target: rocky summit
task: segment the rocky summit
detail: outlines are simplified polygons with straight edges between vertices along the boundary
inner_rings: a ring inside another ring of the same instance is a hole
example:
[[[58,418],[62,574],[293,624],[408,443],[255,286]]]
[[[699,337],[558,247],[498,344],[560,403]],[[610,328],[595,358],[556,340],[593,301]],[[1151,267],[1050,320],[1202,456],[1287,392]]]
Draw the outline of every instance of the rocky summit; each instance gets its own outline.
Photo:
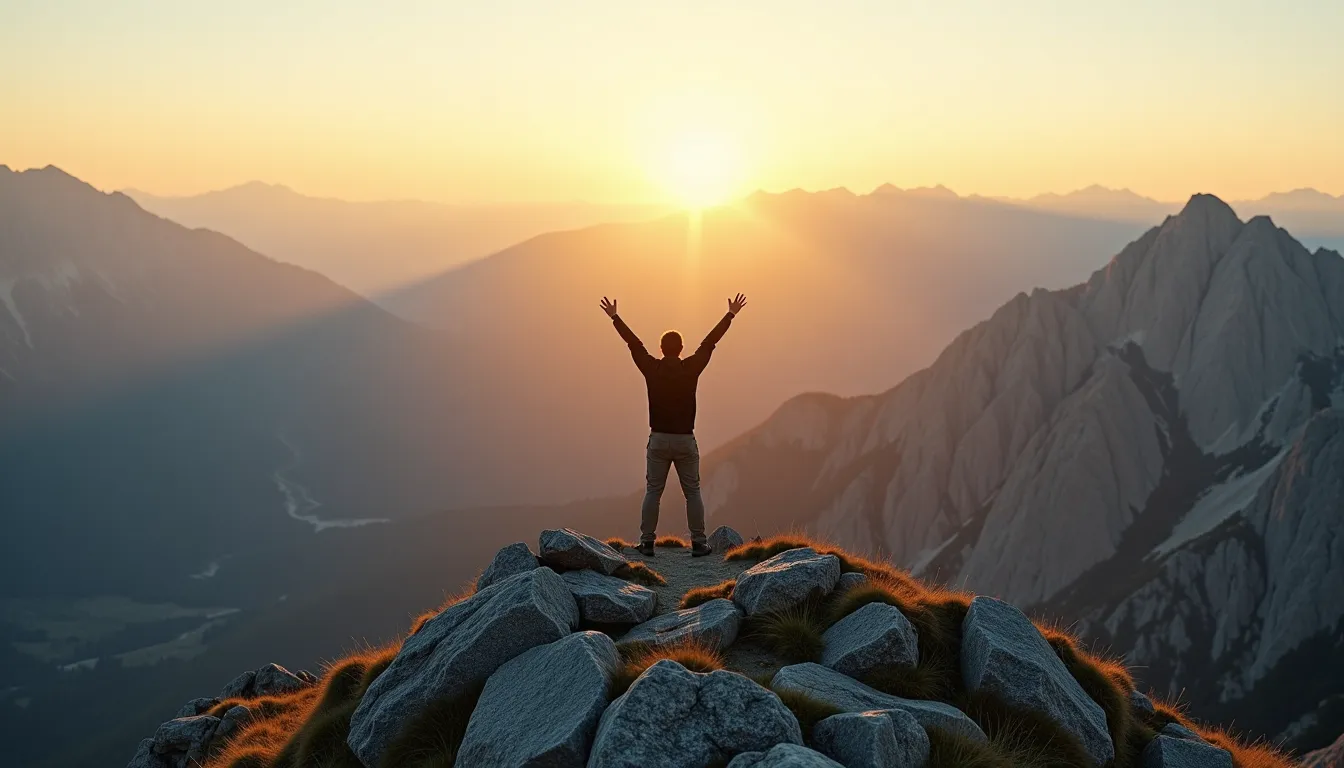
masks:
[[[818,542],[791,537],[746,542],[732,530],[720,531],[720,540],[740,543],[710,558],[695,558],[682,546],[645,559],[576,531],[561,529],[543,533],[536,556],[524,543],[503,548],[474,587],[416,622],[402,642],[332,662],[319,677],[270,664],[239,675],[214,696],[192,699],[135,748],[128,768],[523,768],[727,768],[1036,766],[1132,768],[1286,768],[1293,763],[1266,745],[1248,746],[1225,733],[1189,720],[1173,705],[1140,691],[1123,665],[1088,653],[1071,635],[1037,624],[1011,603],[927,585],[907,573]]]

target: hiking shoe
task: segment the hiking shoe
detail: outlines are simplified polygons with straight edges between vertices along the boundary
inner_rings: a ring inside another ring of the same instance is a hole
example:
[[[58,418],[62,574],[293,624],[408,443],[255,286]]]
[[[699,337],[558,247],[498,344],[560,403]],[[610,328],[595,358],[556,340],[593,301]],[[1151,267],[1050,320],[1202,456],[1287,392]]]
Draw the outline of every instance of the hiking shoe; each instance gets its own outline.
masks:
[[[648,557],[654,557],[656,556],[653,542],[642,542],[636,547],[636,551],[642,555]]]
[[[691,553],[693,557],[702,557],[713,553],[713,548],[705,543],[697,543],[692,545]]]

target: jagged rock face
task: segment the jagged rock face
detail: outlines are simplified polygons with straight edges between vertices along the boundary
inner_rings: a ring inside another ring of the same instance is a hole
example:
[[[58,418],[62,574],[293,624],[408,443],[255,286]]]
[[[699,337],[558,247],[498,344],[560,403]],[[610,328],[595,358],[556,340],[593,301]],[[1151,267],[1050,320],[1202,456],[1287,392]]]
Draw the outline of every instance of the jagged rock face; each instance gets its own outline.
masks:
[[[1233,761],[1230,752],[1199,741],[1160,735],[1145,747],[1142,757],[1144,768],[1233,768]]]
[[[729,600],[720,598],[708,601],[698,606],[669,613],[635,626],[616,642],[622,646],[642,643],[654,646],[676,645],[686,643],[700,644],[719,650],[732,644],[737,637],[742,617],[741,611]]]
[[[1301,768],[1344,768],[1344,736],[1342,736],[1331,745],[1322,749],[1311,752],[1304,756]]]
[[[589,768],[678,768],[689,765],[709,765],[742,753],[763,751],[782,743],[802,745],[802,733],[796,718],[775,694],[740,675],[722,670],[706,674],[692,673],[674,661],[661,660],[650,667],[603,713],[588,764]]]
[[[1196,195],[1183,211],[1128,246],[1086,283],[1069,290],[1020,294],[948,346],[935,363],[882,395],[845,399],[810,395],[788,402],[766,423],[705,463],[705,492],[713,514],[732,520],[777,508],[780,526],[800,523],[850,549],[889,552],[896,564],[1078,623],[1088,635],[1145,669],[1145,681],[1167,695],[1185,689],[1200,714],[1230,717],[1272,735],[1329,691],[1293,692],[1274,673],[1311,659],[1338,667],[1344,567],[1334,511],[1344,505],[1338,420],[1344,409],[1344,258],[1326,249],[1311,253],[1264,217],[1243,223],[1217,198]],[[1250,697],[1269,685],[1278,700]],[[784,462],[788,476],[768,471]]]
[[[387,748],[403,726],[435,700],[452,699],[486,679],[508,661],[530,649],[566,637],[579,622],[578,608],[562,578],[548,568],[539,568],[498,583],[449,608],[424,624],[420,631],[408,637],[389,667],[371,684],[352,717],[348,745],[365,765],[379,765]]]
[[[939,702],[906,699],[880,692],[843,674],[814,663],[805,663],[785,667],[778,672],[771,682],[771,690],[803,694],[835,707],[843,712],[861,712],[895,710],[906,712],[925,728],[939,728],[978,741],[987,741],[987,737],[977,724],[957,708]]]
[[[606,708],[611,679],[620,662],[614,643],[606,635],[596,632],[581,632],[530,650],[505,664],[490,677],[473,712],[455,762],[463,768],[488,765],[503,768],[528,766],[583,767],[602,712]]]
[[[885,768],[889,766],[908,766],[919,768],[928,762],[931,745],[926,731],[909,713],[899,710],[889,710],[882,712],[843,713],[823,719],[813,729],[813,742],[820,751],[848,768]]]
[[[1115,758],[1115,749],[1108,731],[1105,712],[1085,692],[1031,621],[1015,607],[993,598],[978,597],[973,600],[962,625],[961,665],[964,684],[969,692],[984,690],[995,694],[1010,704],[1045,714],[1078,738],[1098,767]]]

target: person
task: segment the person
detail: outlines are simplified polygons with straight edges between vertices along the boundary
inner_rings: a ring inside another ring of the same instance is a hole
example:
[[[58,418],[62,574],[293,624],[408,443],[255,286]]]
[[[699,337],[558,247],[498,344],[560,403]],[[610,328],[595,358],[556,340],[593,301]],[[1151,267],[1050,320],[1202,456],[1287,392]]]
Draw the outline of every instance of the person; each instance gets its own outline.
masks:
[[[713,552],[706,541],[703,503],[700,488],[698,447],[694,434],[698,378],[709,362],[716,345],[728,330],[734,317],[746,306],[746,297],[740,293],[728,301],[728,311],[690,357],[682,358],[683,344],[681,335],[675,330],[666,332],[659,341],[663,357],[655,358],[619,316],[616,301],[603,297],[600,306],[612,320],[616,330],[628,346],[634,362],[645,378],[648,396],[650,435],[647,447],[646,491],[641,508],[641,533],[638,551],[645,556],[653,556],[661,498],[671,466],[675,466],[686,501],[693,556],[704,556]]]

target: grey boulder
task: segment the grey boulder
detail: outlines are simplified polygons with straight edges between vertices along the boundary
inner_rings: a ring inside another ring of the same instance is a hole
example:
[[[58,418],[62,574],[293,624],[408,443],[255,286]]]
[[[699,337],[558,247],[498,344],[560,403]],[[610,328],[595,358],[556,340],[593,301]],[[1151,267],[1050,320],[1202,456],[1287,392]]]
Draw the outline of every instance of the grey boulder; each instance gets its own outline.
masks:
[[[189,717],[203,714],[211,708],[219,703],[220,700],[216,698],[197,698],[188,702],[181,707],[174,716],[174,718]]]
[[[674,661],[662,660],[649,667],[602,715],[587,768],[696,768],[725,761],[743,752],[763,751],[781,743],[802,744],[802,733],[797,719],[775,694],[737,673],[720,670],[705,674],[693,673]]]
[[[140,741],[136,752],[128,764],[126,768],[172,768],[170,761],[153,750],[154,738],[147,738]]]
[[[1156,712],[1152,701],[1148,696],[1137,690],[1132,690],[1128,697],[1131,709],[1139,712],[1151,714]]]
[[[1169,722],[1162,728],[1160,733],[1169,737],[1191,741],[1204,742],[1205,740],[1197,733],[1183,725],[1177,722]]]
[[[256,675],[255,671],[249,670],[240,674],[228,683],[216,697],[221,700],[236,698],[250,697]]]
[[[737,578],[732,599],[748,616],[790,609],[815,596],[823,596],[834,589],[840,578],[840,563],[836,555],[823,555],[808,547],[784,551],[749,568]]]
[[[297,677],[310,684],[317,684],[320,680],[318,677],[309,671],[302,669],[294,673]]]
[[[803,746],[789,743],[781,743],[764,752],[752,752],[739,754],[728,764],[727,768],[853,768],[855,767],[840,764],[818,752]]]
[[[217,742],[222,739],[228,739],[252,717],[252,710],[244,705],[235,705],[229,709],[221,716],[219,724],[212,738],[212,742]]]
[[[220,722],[219,718],[207,715],[199,715],[171,720],[160,725],[153,738],[152,750],[159,755],[171,755],[184,754],[187,761],[204,762],[209,745]]]
[[[475,766],[577,768],[584,766],[600,718],[607,705],[611,679],[621,660],[611,639],[599,632],[580,632],[529,650],[503,665],[489,679],[472,714],[454,765],[471,768]]]
[[[922,768],[927,764],[930,754],[930,741],[924,728],[907,712],[900,710],[843,713],[823,719],[814,726],[812,737],[813,745],[821,752],[849,768]]]
[[[543,530],[540,539],[540,557],[542,562],[561,570],[591,569],[610,576],[628,563],[628,559],[607,544],[592,537],[569,528]]]
[[[1230,752],[1201,741],[1196,741],[1164,735],[1160,735],[1147,745],[1142,754],[1143,768],[1233,768],[1233,761]]]
[[[707,538],[707,543],[716,553],[723,554],[729,550],[744,543],[743,537],[735,530],[729,526],[723,525],[714,529]]]
[[[897,607],[883,603],[873,602],[862,606],[835,624],[823,634],[824,646],[820,661],[825,666],[853,677],[859,678],[880,667],[889,665],[912,667],[919,661],[917,630]]]
[[[656,609],[657,594],[646,587],[589,570],[565,571],[561,575],[576,600],[581,618],[586,621],[610,624],[636,624],[649,620]]]
[[[1079,739],[1095,765],[1100,766],[1114,759],[1115,749],[1108,731],[1105,713],[1086,693],[1072,676],[1045,639],[1024,613],[1010,604],[993,598],[977,597],[972,602],[963,623],[962,658],[962,675],[967,690],[973,692],[983,690],[994,693],[1010,704],[1043,713],[1050,717]]]
[[[856,587],[864,585],[868,582],[868,578],[865,574],[857,572],[846,572],[841,574],[840,578],[837,584],[836,590],[840,592],[846,592]]]
[[[963,712],[952,706],[940,702],[906,699],[878,691],[845,675],[818,664],[811,662],[783,667],[771,681],[771,688],[779,693],[790,692],[802,694],[820,702],[828,704],[843,712],[858,712],[898,710],[908,713],[924,728],[937,728],[981,742],[989,741],[981,728]]]
[[[508,578],[480,591],[429,619],[417,633],[408,637],[387,669],[371,684],[352,717],[347,743],[364,765],[379,765],[390,743],[410,719],[423,712],[434,701],[456,698],[473,686],[483,682],[505,663],[530,649],[565,637],[580,621],[576,604],[562,578],[550,569],[540,568]]]
[[[524,542],[518,542],[505,546],[499,550],[476,582],[477,590],[483,589],[506,578],[532,570],[541,566],[538,558]]]
[[[618,647],[641,643],[653,646],[663,646],[687,643],[701,644],[719,650],[728,647],[736,640],[742,618],[742,614],[732,602],[719,597],[692,608],[672,612],[645,622],[634,627],[617,641]]]
[[[301,690],[310,686],[310,683],[294,674],[278,664],[270,663],[257,670],[253,681],[251,695],[259,697],[281,695]]]

